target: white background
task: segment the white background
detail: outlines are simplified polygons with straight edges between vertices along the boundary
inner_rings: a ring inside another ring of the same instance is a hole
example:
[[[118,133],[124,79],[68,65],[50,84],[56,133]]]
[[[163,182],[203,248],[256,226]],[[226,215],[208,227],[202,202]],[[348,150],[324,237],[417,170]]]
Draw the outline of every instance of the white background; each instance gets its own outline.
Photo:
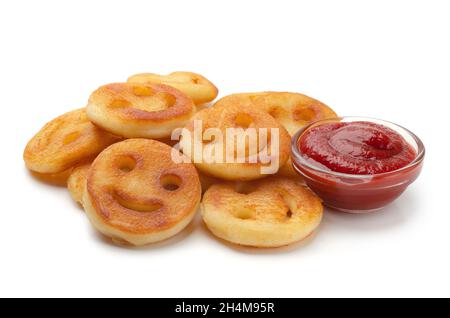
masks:
[[[447,1],[276,1],[71,1],[3,1],[0,5],[1,168],[0,239],[0,296],[228,296],[233,297],[288,296],[450,296],[450,226],[449,191],[450,25],[450,8]],[[410,128],[422,138],[427,148],[425,166],[421,176],[399,200],[381,212],[368,215],[350,215],[327,211],[319,231],[313,239],[290,247],[272,250],[254,250],[225,245],[212,237],[198,220],[174,239],[145,248],[125,249],[110,244],[93,230],[83,212],[70,198],[67,189],[44,184],[32,178],[23,166],[22,153],[26,143],[44,123],[67,111],[84,106],[91,91],[105,83],[124,80],[135,72],[167,73],[176,70],[187,70],[204,74],[218,86],[221,96],[235,92],[269,90],[284,90],[302,92],[325,102],[342,115],[357,115],[383,118]]]

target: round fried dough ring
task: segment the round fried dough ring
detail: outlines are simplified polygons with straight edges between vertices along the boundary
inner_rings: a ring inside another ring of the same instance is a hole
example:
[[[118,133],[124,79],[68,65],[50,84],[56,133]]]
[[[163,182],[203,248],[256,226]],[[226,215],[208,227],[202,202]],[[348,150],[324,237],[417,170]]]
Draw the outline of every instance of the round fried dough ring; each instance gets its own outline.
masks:
[[[82,162],[92,159],[106,147],[120,139],[98,128],[89,121],[84,108],[66,113],[54,119],[45,125],[28,143],[24,151],[23,157],[27,168],[35,172],[47,174],[52,174],[62,172]]]
[[[126,83],[113,83],[101,87],[92,93],[89,99],[87,110],[87,115],[92,122],[106,130],[115,134],[128,138],[136,138],[140,137],[149,138],[162,138],[169,137],[174,129],[183,126],[191,117],[195,111],[195,106],[192,100],[187,96],[175,88],[166,85],[152,84]]]
[[[167,75],[161,75],[150,73],[142,73],[133,75],[128,78],[127,82],[136,83],[165,84],[174,87],[192,98],[195,104],[198,105],[209,102],[215,99],[218,94],[218,90],[214,84],[204,77],[202,75],[190,72],[173,72]]]
[[[227,180],[251,180],[261,178],[268,175],[263,173],[262,168],[270,165],[274,160],[278,160],[278,169],[288,160],[290,152],[290,138],[286,130],[272,117],[265,112],[256,108],[243,105],[229,104],[223,107],[213,107],[205,109],[199,112],[194,116],[189,124],[185,127],[185,131],[189,132],[186,137],[183,134],[180,141],[180,147],[185,154],[194,159],[194,163],[199,170],[208,175]],[[225,161],[226,157],[227,128],[242,128],[241,132],[246,132],[248,128],[255,129],[257,135],[261,128],[266,128],[268,133],[268,138],[258,137],[258,144],[256,148],[256,152],[252,153],[248,143],[248,139],[246,139],[245,156],[238,156],[236,151],[234,155],[234,162]],[[194,134],[195,122],[201,122],[204,134],[209,128],[221,130],[223,140],[204,140],[202,134]],[[217,147],[222,149],[223,157],[223,162],[214,161],[215,157],[211,156],[214,160],[207,161],[202,154]],[[271,145],[274,140],[270,130],[273,128],[278,132],[278,156],[270,153]],[[267,153],[270,157],[270,163],[262,163],[258,156],[263,152]],[[202,151],[200,152],[194,145],[202,143]],[[202,160],[196,160],[196,154],[201,153]],[[241,158],[241,163],[236,160]]]
[[[144,139],[129,139],[113,145],[104,150],[93,162],[89,172],[83,197],[83,205],[89,219],[95,228],[105,235],[112,238],[115,242],[122,241],[134,245],[142,245],[163,240],[176,234],[189,224],[196,212],[201,197],[201,188],[196,168],[190,163],[174,163],[171,158],[172,148],[160,142]]]
[[[311,234],[320,224],[323,211],[323,207],[319,198],[308,189],[292,179],[281,177],[272,176],[265,179],[242,183],[236,182],[229,182],[211,186],[204,195],[201,205],[201,211],[204,222],[214,235],[227,241],[241,245],[257,247],[277,247],[287,245],[302,240]]]
[[[224,97],[217,101],[214,106],[220,106],[232,104],[244,105],[248,105],[259,108],[269,113],[285,127],[291,136],[295,134],[302,127],[314,121],[323,119],[337,117],[336,113],[328,106],[317,100],[302,94],[286,92],[261,92],[257,93],[246,93],[232,94]]]
[[[91,163],[85,163],[87,164],[80,165],[74,168],[71,172],[67,180],[67,187],[70,194],[73,200],[78,203],[82,205],[82,199],[86,184],[87,175],[88,175]]]

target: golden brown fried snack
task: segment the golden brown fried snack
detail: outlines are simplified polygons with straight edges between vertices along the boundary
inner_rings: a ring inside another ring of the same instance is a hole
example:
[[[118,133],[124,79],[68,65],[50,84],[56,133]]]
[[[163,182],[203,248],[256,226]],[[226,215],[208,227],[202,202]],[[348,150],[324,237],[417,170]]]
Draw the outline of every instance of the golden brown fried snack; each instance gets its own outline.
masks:
[[[182,127],[191,117],[195,111],[195,106],[193,102],[189,97],[172,87],[165,85],[148,84],[126,83],[113,83],[101,87],[92,93],[89,99],[87,110],[87,114],[90,120],[97,125],[110,132],[128,138],[136,138],[140,137],[149,138],[163,138],[170,137],[173,130],[178,127]]]
[[[87,178],[87,184],[83,197],[83,205],[89,219],[94,227],[105,235],[112,238],[115,242],[122,241],[134,245],[142,245],[163,240],[176,234],[189,224],[195,214],[199,204],[201,193],[201,188],[196,168],[190,163],[174,163],[171,159],[172,148],[160,142],[144,139],[129,139],[113,145],[104,150],[93,162]]]
[[[134,83],[139,83],[162,84],[168,85],[174,87],[192,98],[195,104],[198,105],[209,102],[215,99],[218,94],[218,90],[214,84],[204,77],[202,75],[190,72],[174,72],[167,75],[161,75],[150,73],[146,73],[136,74],[128,78],[127,82]]]
[[[84,108],[69,112],[56,118],[45,125],[28,143],[24,151],[23,158],[28,169],[43,174],[52,174],[62,172],[78,164],[92,159],[105,148],[120,139],[94,126],[88,119]]]
[[[190,134],[181,137],[180,146],[184,153],[194,159],[194,163],[199,170],[208,175],[227,180],[252,180],[268,176],[261,168],[267,167],[276,162],[273,166],[281,167],[288,160],[290,152],[290,138],[287,132],[273,117],[261,110],[251,106],[232,104],[228,104],[223,107],[213,107],[199,111],[185,128]],[[231,156],[235,161],[226,160],[227,146],[227,128],[241,128],[242,136],[253,128],[257,135],[256,147],[250,147],[249,139],[245,139],[245,152],[238,152],[237,142],[238,138],[229,138],[236,141]],[[223,136],[222,140],[205,140],[201,134],[195,134],[195,121],[201,122],[205,134],[209,128],[220,131]],[[212,155],[209,159],[203,155],[201,160],[195,160],[199,153],[218,153],[221,148],[223,155],[223,162],[218,162],[217,158]],[[263,153],[268,154],[269,162],[262,162],[261,157]],[[267,136],[258,135],[262,128],[267,130]],[[197,151],[196,144],[202,144],[202,152]],[[272,146],[278,152],[271,153]]]
[[[261,92],[259,93],[245,93],[233,94],[223,97],[215,103],[214,107],[232,104],[239,105],[249,105],[263,110],[269,113],[283,125],[288,131],[291,136],[295,134],[302,127],[312,122],[317,120],[336,117],[336,113],[331,108],[319,101],[305,95],[297,93],[281,92]]]
[[[76,167],[73,169],[67,181],[67,187],[72,198],[76,202],[82,205],[82,199],[86,184],[87,175],[88,175],[91,163],[87,163]]]
[[[242,245],[257,247],[278,247],[299,241],[310,235],[320,224],[323,211],[323,207],[319,198],[304,186],[290,178],[272,176],[264,179],[248,182],[230,182],[211,186],[204,195],[201,205],[201,211],[204,222],[214,235],[227,241]]]

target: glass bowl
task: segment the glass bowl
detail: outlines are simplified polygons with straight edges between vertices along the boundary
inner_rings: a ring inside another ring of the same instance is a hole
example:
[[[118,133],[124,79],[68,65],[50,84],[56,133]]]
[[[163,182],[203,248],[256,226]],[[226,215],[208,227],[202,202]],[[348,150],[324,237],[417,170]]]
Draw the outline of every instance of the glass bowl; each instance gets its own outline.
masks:
[[[378,119],[363,117],[339,117],[335,118],[316,121],[300,129],[292,138],[291,150],[293,167],[304,178],[307,185],[322,199],[324,204],[336,210],[353,213],[364,213],[374,211],[382,208],[393,201],[402,194],[405,190],[420,174],[425,154],[425,149],[421,140],[413,133],[407,129],[390,122]],[[383,125],[397,132],[412,146],[416,153],[415,159],[404,167],[389,172],[367,175],[341,173],[313,165],[304,158],[298,147],[298,141],[304,133],[313,127],[327,123],[346,122],[353,122],[355,121],[365,121]]]

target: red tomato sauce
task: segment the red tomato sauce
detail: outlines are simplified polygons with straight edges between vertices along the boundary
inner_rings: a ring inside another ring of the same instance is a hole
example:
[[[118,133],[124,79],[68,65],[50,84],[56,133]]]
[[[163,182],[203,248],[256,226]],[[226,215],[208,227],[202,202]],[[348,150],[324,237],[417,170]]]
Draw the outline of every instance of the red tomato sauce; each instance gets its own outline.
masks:
[[[368,175],[378,174],[393,171],[401,168],[412,162],[415,158],[417,154],[410,144],[408,144],[400,134],[385,126],[374,123],[362,121],[357,121],[353,122],[343,122],[323,124],[312,128],[305,133],[298,141],[298,147],[303,156],[310,164],[336,172],[349,174]]]
[[[325,205],[343,211],[357,213],[368,212],[381,208],[396,199],[419,175],[422,167],[424,155],[424,148],[422,142],[415,135],[399,126],[395,129],[373,122],[357,120],[353,121],[331,121],[313,125],[299,132],[292,146],[294,168],[302,175],[306,183],[323,201]],[[410,140],[406,141],[406,133]]]

